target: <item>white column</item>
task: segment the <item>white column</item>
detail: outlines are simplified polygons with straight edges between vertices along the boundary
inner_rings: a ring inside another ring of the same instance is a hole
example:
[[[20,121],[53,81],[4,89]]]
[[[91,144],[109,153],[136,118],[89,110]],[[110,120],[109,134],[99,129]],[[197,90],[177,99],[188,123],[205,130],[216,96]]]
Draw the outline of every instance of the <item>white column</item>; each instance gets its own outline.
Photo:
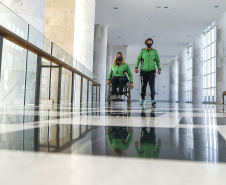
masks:
[[[223,103],[222,96],[223,91],[225,91],[226,89],[226,12],[217,20],[216,25],[217,32],[216,49],[216,102],[217,104],[221,104]]]
[[[113,54],[113,46],[111,45],[107,45],[107,56],[106,71],[106,80],[107,78],[108,77],[110,68],[113,62],[113,56],[112,58]],[[107,99],[107,88],[105,88],[105,93]]]
[[[73,56],[81,63],[91,71],[93,70],[93,56],[94,38],[94,34],[95,14],[95,0],[76,0],[75,15],[75,24],[74,39],[74,43]]]
[[[107,48],[107,56],[106,71],[106,76],[108,76],[110,68],[113,63],[113,46],[112,45],[108,45]]]
[[[170,63],[170,102],[171,102],[175,103],[176,101],[176,92],[177,88],[176,86],[177,70],[177,61],[178,59],[177,58],[173,59]]]
[[[100,93],[100,101],[103,102],[105,101],[105,97],[106,79],[106,70],[107,52],[107,39],[108,27],[105,25],[95,25],[95,29],[94,46],[94,57],[93,62],[94,60],[93,67],[93,71],[95,78],[96,76],[96,81],[100,83],[101,84]]]
[[[192,87],[192,95],[193,103],[198,104],[203,103],[203,92],[204,92],[203,88],[204,83],[203,85],[204,65],[204,36],[203,34],[194,40],[193,45],[193,68]]]
[[[1,0],[1,2],[13,11],[15,12],[28,23],[31,25],[40,32],[43,33],[44,31],[44,25],[45,7],[45,0],[5,0]]]
[[[186,65],[187,57],[187,48],[185,48],[179,55],[179,88],[178,97],[179,95],[178,102],[181,103],[186,103],[187,99],[186,92],[186,79],[187,81],[186,77],[187,71]]]

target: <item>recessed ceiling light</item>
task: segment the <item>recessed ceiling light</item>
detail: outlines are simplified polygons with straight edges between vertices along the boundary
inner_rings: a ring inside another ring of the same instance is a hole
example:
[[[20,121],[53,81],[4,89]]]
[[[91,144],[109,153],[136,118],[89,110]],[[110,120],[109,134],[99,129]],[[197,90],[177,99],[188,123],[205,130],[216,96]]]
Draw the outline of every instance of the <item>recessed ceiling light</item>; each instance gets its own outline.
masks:
[[[123,38],[119,36],[118,38]]]
[[[164,7],[166,9],[169,7]]]
[[[161,6],[157,6],[156,8],[161,8]]]
[[[114,7],[115,10],[119,9],[117,8],[119,7]]]
[[[213,7],[218,8],[220,6],[215,6]]]

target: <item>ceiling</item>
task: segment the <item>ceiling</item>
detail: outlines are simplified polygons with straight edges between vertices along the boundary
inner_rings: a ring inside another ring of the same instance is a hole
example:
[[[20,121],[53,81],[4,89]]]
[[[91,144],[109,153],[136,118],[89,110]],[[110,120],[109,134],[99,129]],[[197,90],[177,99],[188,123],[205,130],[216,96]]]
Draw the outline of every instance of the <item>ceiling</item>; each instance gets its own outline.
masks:
[[[158,52],[162,63],[169,63],[180,51],[186,47],[199,35],[218,18],[219,18],[226,9],[226,0],[150,0],[96,0],[96,24],[105,24],[109,26],[108,35],[108,44],[115,45],[128,45],[127,58],[127,63],[135,63],[140,50],[145,47],[144,40],[148,37],[152,37],[154,40],[154,47]],[[114,9],[116,7],[119,9]]]

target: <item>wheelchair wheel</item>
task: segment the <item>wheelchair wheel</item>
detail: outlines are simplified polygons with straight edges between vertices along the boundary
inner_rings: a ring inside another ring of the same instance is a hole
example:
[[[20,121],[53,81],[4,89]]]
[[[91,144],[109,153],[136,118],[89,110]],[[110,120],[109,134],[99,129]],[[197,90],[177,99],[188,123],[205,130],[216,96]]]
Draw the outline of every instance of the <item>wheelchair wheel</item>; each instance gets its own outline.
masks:
[[[128,94],[127,101],[127,105],[131,105],[131,100],[132,102],[131,97],[131,90],[132,89],[128,88]]]
[[[112,104],[111,103],[111,93],[112,89],[111,82],[108,86],[107,97],[108,105]]]

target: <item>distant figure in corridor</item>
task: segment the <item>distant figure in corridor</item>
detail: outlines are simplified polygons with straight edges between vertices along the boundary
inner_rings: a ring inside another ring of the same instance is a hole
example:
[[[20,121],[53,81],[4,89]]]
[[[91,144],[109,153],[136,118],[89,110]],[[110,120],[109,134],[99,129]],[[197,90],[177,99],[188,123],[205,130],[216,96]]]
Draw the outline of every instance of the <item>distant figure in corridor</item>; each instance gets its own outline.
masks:
[[[139,54],[137,60],[135,68],[135,72],[137,73],[139,72],[138,68],[141,61],[141,72],[140,70],[142,88],[141,99],[141,100],[140,104],[143,105],[145,104],[145,100],[147,84],[149,82],[150,89],[151,95],[151,103],[153,108],[156,108],[155,93],[155,83],[156,69],[156,65],[157,63],[158,73],[159,74],[161,74],[161,67],[160,60],[158,54],[158,52],[154,49],[152,47],[153,43],[153,39],[151,38],[147,38],[145,41],[146,48],[142,49]]]
[[[109,85],[111,79],[113,90],[113,100],[119,99],[117,100],[122,100],[123,91],[123,87],[128,81],[126,73],[127,73],[130,79],[130,87],[132,90],[133,86],[133,76],[129,66],[126,62],[125,64],[124,58],[121,52],[117,52],[112,65],[111,66],[107,80],[107,85]],[[117,83],[119,86],[119,93],[117,97],[117,94]]]
[[[159,157],[161,145],[161,141],[159,138],[158,143],[156,148],[156,139],[155,128],[153,127],[142,127],[140,143],[140,148],[139,150],[138,144],[139,144],[137,140],[135,143],[135,147],[137,154],[138,157],[145,158],[155,158],[157,159]]]
[[[108,127],[110,128],[106,130],[108,142],[109,144],[109,148],[113,151],[114,155],[118,157],[122,156],[123,152],[123,151],[128,149],[133,139],[133,129],[130,127],[128,132],[127,127],[119,127],[111,126],[113,127]]]

